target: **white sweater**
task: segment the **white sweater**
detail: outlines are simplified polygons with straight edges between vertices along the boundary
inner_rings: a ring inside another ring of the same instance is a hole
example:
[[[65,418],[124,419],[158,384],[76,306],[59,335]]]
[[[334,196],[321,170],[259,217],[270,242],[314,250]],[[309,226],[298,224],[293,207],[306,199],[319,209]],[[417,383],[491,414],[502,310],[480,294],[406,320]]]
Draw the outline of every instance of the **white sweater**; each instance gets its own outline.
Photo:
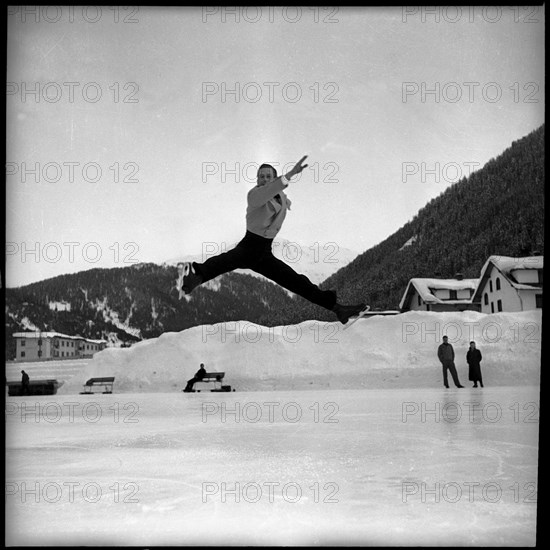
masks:
[[[280,230],[286,216],[286,212],[290,209],[291,202],[282,190],[289,186],[283,183],[280,176],[270,182],[261,186],[258,185],[250,190],[247,196],[248,205],[246,213],[246,226],[248,231],[268,239],[273,239]],[[281,204],[275,198],[278,193],[281,197]]]

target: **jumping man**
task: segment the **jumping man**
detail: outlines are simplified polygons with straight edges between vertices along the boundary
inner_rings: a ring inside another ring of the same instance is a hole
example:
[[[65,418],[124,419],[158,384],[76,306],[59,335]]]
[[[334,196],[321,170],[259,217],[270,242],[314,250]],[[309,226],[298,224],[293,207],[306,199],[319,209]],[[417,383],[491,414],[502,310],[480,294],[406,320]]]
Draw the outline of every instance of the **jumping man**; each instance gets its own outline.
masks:
[[[208,259],[204,263],[190,262],[178,264],[178,274],[177,287],[180,292],[180,299],[185,294],[189,294],[198,286],[224,273],[239,269],[250,269],[264,276],[290,291],[303,297],[311,302],[334,312],[341,323],[345,324],[351,316],[357,315],[367,304],[343,305],[338,303],[336,292],[332,290],[322,290],[303,275],[297,273],[288,265],[274,256],[272,252],[272,244],[283,223],[291,204],[284,191],[288,186],[292,177],[302,172],[308,165],[303,163],[307,157],[307,154],[285,175],[278,177],[275,168],[268,164],[263,164],[259,167],[257,175],[257,185],[248,192],[247,199],[248,205],[246,213],[246,234],[234,249]]]

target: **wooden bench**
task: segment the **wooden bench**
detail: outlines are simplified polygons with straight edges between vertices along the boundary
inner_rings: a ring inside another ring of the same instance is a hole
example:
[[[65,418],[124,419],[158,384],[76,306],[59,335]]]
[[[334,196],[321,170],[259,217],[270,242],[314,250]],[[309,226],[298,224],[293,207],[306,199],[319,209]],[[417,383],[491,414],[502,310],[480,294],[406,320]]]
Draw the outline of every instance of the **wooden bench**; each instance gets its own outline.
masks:
[[[210,373],[206,373],[204,377],[200,380],[194,383],[193,388],[195,388],[197,384],[204,383],[214,383],[214,388],[209,391],[214,392],[231,392],[231,386],[221,385],[226,372],[212,372]],[[195,389],[187,391],[191,392],[196,392],[200,393],[202,389]],[[182,390],[185,392],[187,390]]]
[[[201,382],[208,383],[212,383],[214,384],[214,388],[216,389],[216,385],[218,382],[221,389],[221,384],[225,375],[225,372],[211,372],[209,373],[207,372],[202,380],[199,381],[195,383],[195,385]]]
[[[92,378],[86,381],[84,385],[84,391],[79,394],[93,394],[94,392],[92,391],[95,386],[104,386],[105,390],[101,393],[106,394],[111,394],[112,392],[115,377],[101,377],[99,378]]]

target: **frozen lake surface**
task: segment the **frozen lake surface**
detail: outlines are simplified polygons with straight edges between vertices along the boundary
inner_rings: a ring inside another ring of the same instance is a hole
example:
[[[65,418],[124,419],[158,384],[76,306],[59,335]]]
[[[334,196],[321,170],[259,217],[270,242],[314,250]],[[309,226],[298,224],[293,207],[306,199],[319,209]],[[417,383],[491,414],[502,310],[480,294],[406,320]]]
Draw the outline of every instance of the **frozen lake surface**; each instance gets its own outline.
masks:
[[[327,545],[532,546],[536,543],[537,467],[539,416],[539,388],[535,386],[454,389],[431,388],[212,393],[147,393],[6,397],[6,545],[221,545],[240,544]]]

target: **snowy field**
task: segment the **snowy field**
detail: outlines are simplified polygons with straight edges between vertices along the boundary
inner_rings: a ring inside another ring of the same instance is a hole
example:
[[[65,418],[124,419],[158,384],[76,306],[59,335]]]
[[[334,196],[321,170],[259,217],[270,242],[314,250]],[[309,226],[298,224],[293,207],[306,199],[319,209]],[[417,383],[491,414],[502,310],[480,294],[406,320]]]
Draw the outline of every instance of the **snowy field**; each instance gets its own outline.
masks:
[[[291,327],[266,328],[244,322],[198,327],[136,344],[130,349],[105,349],[86,364],[73,365],[65,383],[54,396],[6,397],[6,544],[11,545],[276,545],[534,546],[536,538],[541,326],[541,311],[487,315],[476,313],[413,313],[361,320],[344,332],[338,323],[307,322]],[[202,361],[208,371],[224,371],[235,393],[209,393],[184,394],[180,391]],[[464,388],[444,388],[436,349],[445,333],[455,348],[457,369]],[[471,388],[464,354],[472,338],[483,353],[484,388]],[[114,394],[79,395],[84,381],[93,376],[115,376]],[[64,365],[44,363],[36,367],[46,377]]]
[[[211,545],[215,544],[290,545],[407,545],[530,546],[535,545],[539,393],[538,386],[447,389],[328,390],[230,393],[149,393],[83,396],[47,396],[7,399],[6,545]]]

